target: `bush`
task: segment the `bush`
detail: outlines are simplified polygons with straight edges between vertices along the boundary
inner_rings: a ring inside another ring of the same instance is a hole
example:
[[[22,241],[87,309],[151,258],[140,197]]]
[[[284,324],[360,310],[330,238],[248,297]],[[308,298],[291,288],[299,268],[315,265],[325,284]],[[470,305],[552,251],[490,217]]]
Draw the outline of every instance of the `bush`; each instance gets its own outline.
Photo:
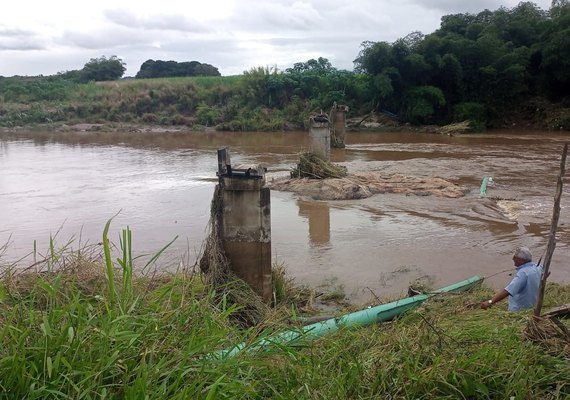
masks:
[[[211,107],[205,103],[200,103],[197,108],[196,114],[199,124],[207,126],[212,126],[219,122],[220,118],[220,110],[215,107]]]
[[[487,110],[486,106],[480,103],[472,102],[466,102],[458,104],[454,107],[454,121],[458,122],[460,121],[469,120],[471,123],[471,127],[476,131],[483,131],[486,129],[487,119]]]
[[[157,116],[153,113],[144,113],[141,118],[143,122],[148,123],[156,123],[157,119]]]

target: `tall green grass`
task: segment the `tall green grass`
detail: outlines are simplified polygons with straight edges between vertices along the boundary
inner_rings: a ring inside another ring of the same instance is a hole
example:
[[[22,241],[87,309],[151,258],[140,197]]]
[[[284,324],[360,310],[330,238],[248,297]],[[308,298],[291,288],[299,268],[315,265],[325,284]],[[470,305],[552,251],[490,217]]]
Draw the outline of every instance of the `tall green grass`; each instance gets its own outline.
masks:
[[[106,241],[98,251],[52,251],[50,270],[35,274],[4,274],[0,287],[0,399],[7,399],[268,399],[531,399],[567,399],[570,395],[570,362],[568,353],[551,354],[543,348],[523,339],[522,331],[528,319],[529,313],[509,313],[502,304],[488,311],[467,307],[490,294],[483,288],[471,293],[435,297],[396,321],[355,330],[343,330],[300,347],[281,345],[262,351],[246,351],[230,359],[215,360],[209,354],[241,342],[254,344],[259,337],[270,338],[273,331],[283,329],[290,316],[299,313],[299,297],[289,294],[294,288],[291,280],[285,277],[282,265],[276,268],[276,300],[280,305],[271,318],[259,326],[245,330],[231,324],[231,315],[239,310],[239,305],[232,305],[206,288],[199,276],[182,272],[164,276],[137,276],[132,269],[141,259],[134,256],[132,233],[128,227],[121,232],[119,257],[113,262],[111,241]],[[570,296],[570,286],[550,284],[546,294],[546,307],[566,302]]]

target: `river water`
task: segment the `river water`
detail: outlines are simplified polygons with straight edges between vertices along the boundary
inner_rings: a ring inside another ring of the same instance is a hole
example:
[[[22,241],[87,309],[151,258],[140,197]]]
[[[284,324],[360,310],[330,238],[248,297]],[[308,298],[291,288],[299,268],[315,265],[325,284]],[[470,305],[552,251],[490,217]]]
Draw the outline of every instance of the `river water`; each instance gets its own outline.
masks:
[[[546,250],[562,148],[570,136],[547,132],[522,132],[510,131],[452,136],[415,133],[348,133],[346,149],[332,149],[332,160],[347,166],[349,171],[377,171],[443,178],[471,189],[464,198],[455,199],[397,194],[379,194],[366,199],[345,201],[318,201],[288,192],[271,191],[272,258],[283,264],[297,283],[314,286],[325,285],[342,288],[349,300],[362,302],[378,297],[399,295],[416,279],[437,288],[475,275],[494,276],[487,279],[490,286],[499,287],[509,280],[509,272],[494,274],[512,267],[511,255],[514,247],[526,244],[538,259]],[[30,265],[35,240],[38,253],[47,253],[51,234],[60,247],[71,241],[71,247],[100,242],[106,221],[118,212],[112,223],[109,238],[117,244],[120,230],[128,225],[133,232],[135,254],[154,253],[178,235],[174,243],[158,261],[157,268],[171,270],[194,263],[206,235],[210,203],[216,182],[217,148],[228,147],[233,165],[244,163],[263,163],[268,169],[267,180],[286,176],[308,145],[307,132],[263,133],[180,132],[172,133],[72,133],[22,132],[17,134],[0,133],[0,246],[8,244],[0,259],[0,264]],[[570,190],[567,184],[563,192],[557,245],[551,265],[551,281],[570,283]],[[494,182],[482,199],[479,189],[483,176],[491,176]]]

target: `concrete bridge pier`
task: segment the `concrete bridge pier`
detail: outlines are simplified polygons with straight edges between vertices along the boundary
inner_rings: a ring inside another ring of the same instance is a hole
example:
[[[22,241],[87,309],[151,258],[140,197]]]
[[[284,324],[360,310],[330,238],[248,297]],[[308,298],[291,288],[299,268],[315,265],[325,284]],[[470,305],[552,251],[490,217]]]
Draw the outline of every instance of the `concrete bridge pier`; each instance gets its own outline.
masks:
[[[222,200],[220,231],[222,246],[226,255],[230,262],[233,272],[251,286],[266,302],[270,302],[272,298],[271,259],[271,222],[270,189],[265,186],[265,168],[260,165],[244,165],[232,168],[228,152],[226,148],[218,150],[218,174]]]
[[[344,105],[337,105],[335,101],[331,110],[331,120],[332,124],[331,137],[331,146],[335,148],[345,148],[346,128],[346,115],[349,110],[348,106]]]
[[[330,150],[331,146],[330,127],[329,118],[325,115],[322,114],[310,117],[310,124],[309,139],[310,137],[309,150],[311,153],[325,161],[330,161]]]

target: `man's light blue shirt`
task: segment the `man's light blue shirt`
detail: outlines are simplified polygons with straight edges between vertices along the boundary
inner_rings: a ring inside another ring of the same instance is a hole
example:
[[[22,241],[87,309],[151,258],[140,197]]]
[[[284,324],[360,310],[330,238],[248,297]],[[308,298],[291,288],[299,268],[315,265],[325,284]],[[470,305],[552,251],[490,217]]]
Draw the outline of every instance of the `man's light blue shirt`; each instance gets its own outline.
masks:
[[[524,309],[531,308],[535,305],[541,280],[542,268],[533,262],[528,262],[516,268],[516,275],[512,280],[504,289],[510,294],[508,310],[511,311],[516,311]]]

